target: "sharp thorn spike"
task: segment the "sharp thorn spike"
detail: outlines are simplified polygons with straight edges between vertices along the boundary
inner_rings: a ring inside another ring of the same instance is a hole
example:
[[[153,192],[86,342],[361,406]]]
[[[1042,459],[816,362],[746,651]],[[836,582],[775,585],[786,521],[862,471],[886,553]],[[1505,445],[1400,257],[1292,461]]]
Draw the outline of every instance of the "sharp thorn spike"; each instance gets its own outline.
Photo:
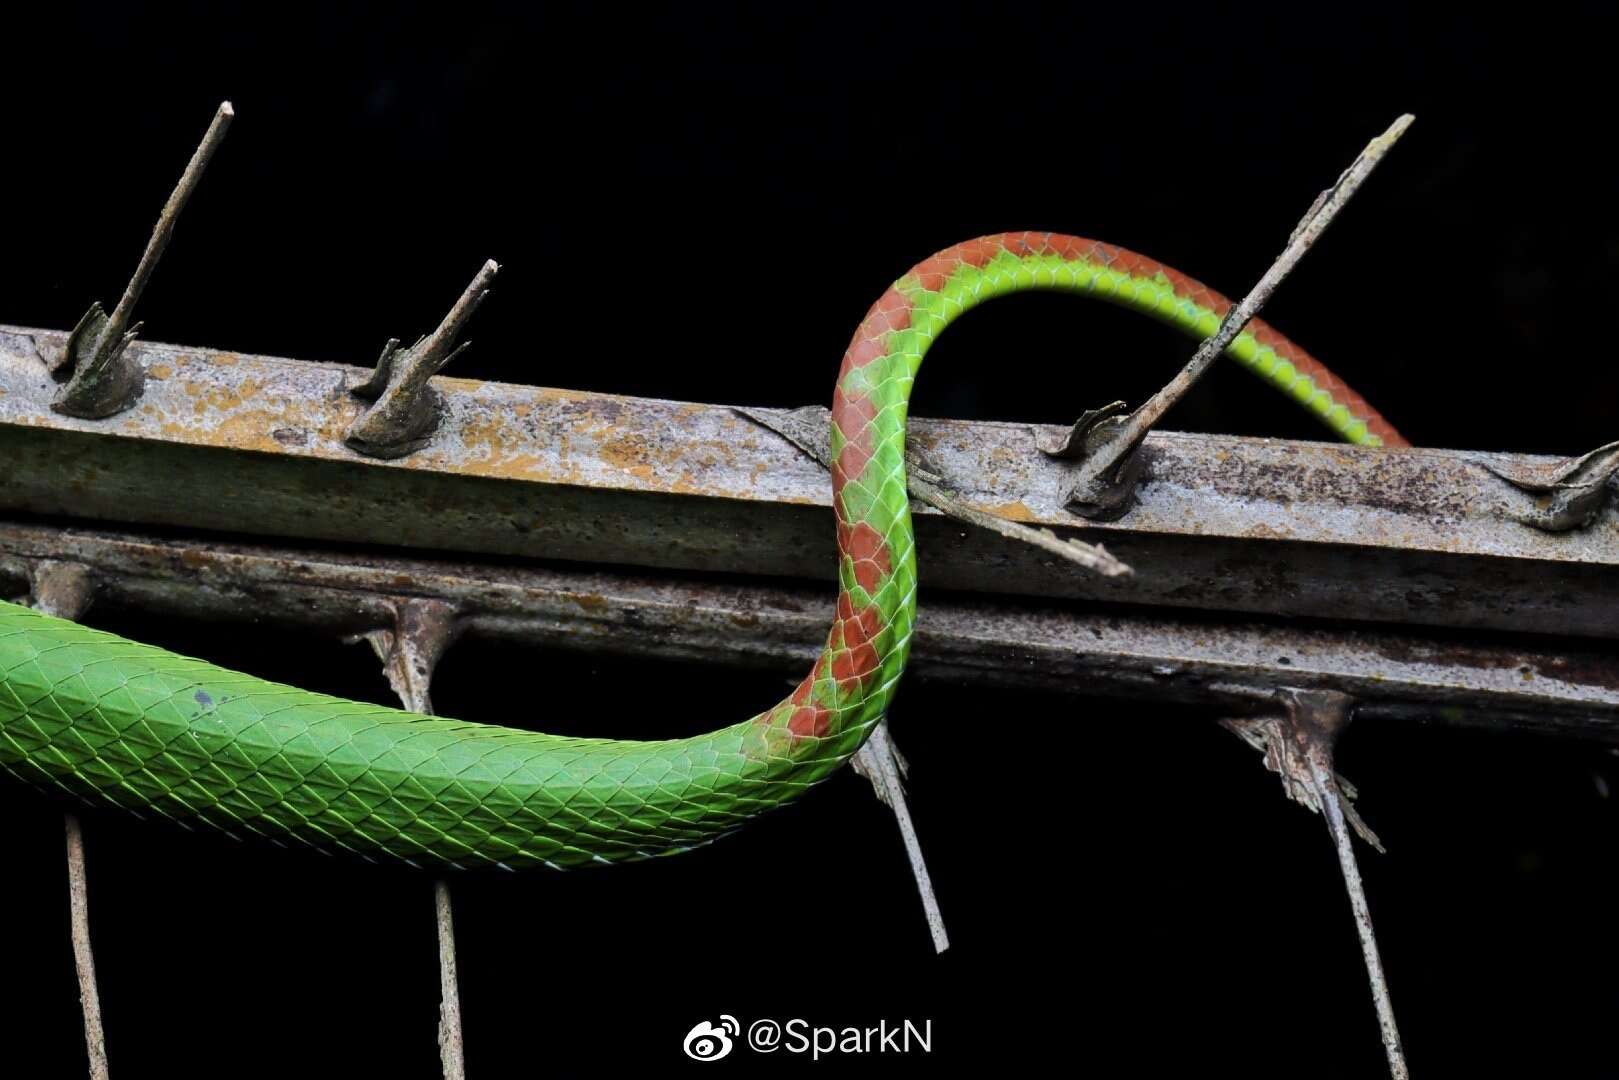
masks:
[[[384,459],[402,457],[425,445],[437,427],[442,411],[442,401],[429,380],[467,347],[467,343],[455,344],[466,324],[488,293],[488,286],[500,268],[494,260],[487,260],[433,332],[418,339],[408,350],[397,350],[397,339],[393,339],[370,376],[350,391],[373,402],[349,427],[344,440],[357,453]]]
[[[137,266],[111,314],[103,314],[99,303],[94,304],[71,336],[63,356],[52,367],[53,373],[65,369],[69,376],[53,402],[52,409],[67,416],[98,420],[129,408],[139,396],[144,384],[144,367],[127,351],[141,325],[130,326],[134,309],[171,238],[176,223],[225,134],[235,113],[229,101],[220,104],[212,121],[162,211]]]

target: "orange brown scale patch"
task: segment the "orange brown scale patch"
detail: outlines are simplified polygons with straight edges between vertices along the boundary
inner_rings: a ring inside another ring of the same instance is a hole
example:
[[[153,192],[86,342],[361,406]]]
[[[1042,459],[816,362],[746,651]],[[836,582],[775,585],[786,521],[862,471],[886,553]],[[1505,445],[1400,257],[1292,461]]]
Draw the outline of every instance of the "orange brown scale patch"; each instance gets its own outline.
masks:
[[[860,478],[859,474],[852,475],[846,472],[844,458],[840,451],[840,457],[834,461],[831,471],[833,503],[835,513],[841,522],[844,515],[844,502],[842,496],[849,484],[858,482]],[[861,459],[859,463],[863,466],[867,460]],[[854,463],[856,459],[852,456],[849,463]]]
[[[891,286],[871,307],[857,330],[845,354],[839,381],[850,369],[862,367],[886,355],[886,335],[890,332],[909,328],[913,305],[911,300]]]
[[[847,435],[868,425],[874,420],[877,412],[876,404],[868,394],[847,394],[840,385],[834,392],[834,400],[831,412],[833,420],[837,425],[840,431]]]
[[[799,737],[823,737],[830,728],[834,716],[833,711],[813,700],[815,686],[825,675],[829,661],[824,652],[817,660],[809,675],[797,686],[789,698],[789,703],[794,707],[787,723],[787,729],[793,735]]]
[[[881,582],[891,572],[891,560],[888,546],[882,535],[867,522],[859,522],[851,526],[841,521],[838,524],[839,551],[852,559],[856,580],[868,594],[874,594]]]
[[[885,355],[885,347],[873,338],[850,347],[846,355],[838,387],[835,391],[830,419],[845,441],[833,463],[832,472],[834,505],[840,505],[837,500],[847,483],[860,478],[874,450],[873,422],[877,412],[876,402],[866,393],[848,394],[842,388],[843,376],[850,371]]]
[[[856,338],[879,339],[889,332],[907,329],[910,325],[912,301],[891,286],[868,312],[856,333]]]
[[[1069,261],[1103,261],[1097,251],[1110,247],[1105,245],[1079,237],[1053,234],[1048,237],[1047,244],[1049,252]]]
[[[981,269],[988,264],[1002,248],[998,237],[992,236],[964,242],[949,250],[959,261]]]
[[[837,620],[834,636],[841,630],[843,648],[833,653],[831,660],[831,673],[841,692],[850,693],[859,690],[879,666],[875,641],[883,627],[883,613],[876,603],[869,604],[859,612],[854,611],[852,599],[848,593],[840,593],[837,605]]]
[[[824,737],[830,729],[832,714],[829,710],[817,705],[796,708],[789,720],[787,727],[790,733],[801,738],[813,737],[818,738]]]
[[[842,474],[845,483],[852,480],[859,480],[872,454],[870,428],[866,427],[845,442],[839,453],[836,463],[836,470]],[[839,484],[837,489],[841,491],[843,485]]]
[[[880,338],[866,338],[850,346],[845,356],[844,371],[862,367],[886,355],[886,346]]]
[[[1018,256],[1043,255],[1051,253],[1054,249],[1052,241],[1055,234],[1023,231],[1005,234],[1001,237],[1002,246],[1013,254]]]
[[[907,280],[913,280],[920,288],[930,292],[941,291],[955,270],[961,265],[961,260],[944,254],[933,256],[919,264],[907,275]]]

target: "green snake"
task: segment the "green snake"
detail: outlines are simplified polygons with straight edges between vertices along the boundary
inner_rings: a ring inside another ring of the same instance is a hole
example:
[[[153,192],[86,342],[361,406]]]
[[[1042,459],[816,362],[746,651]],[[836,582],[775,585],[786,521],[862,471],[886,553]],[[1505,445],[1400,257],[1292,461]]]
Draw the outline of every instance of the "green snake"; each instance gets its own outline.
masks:
[[[888,709],[906,664],[915,616],[917,571],[904,460],[907,406],[914,377],[931,342],[960,314],[992,296],[1041,289],[1080,293],[1139,310],[1201,339],[1213,333],[1230,304],[1218,294],[1155,261],[1100,242],[1042,232],[991,236],[957,245],[920,263],[882,295],[857,329],[842,362],[831,409],[832,486],[837,535],[839,589],[834,623],[814,668],[781,703],[746,720],[696,737],[651,741],[564,737],[440,718],[307,692],[57,619],[22,606],[0,603],[0,763],[11,775],[85,797],[181,820],[438,866],[570,867],[680,852],[732,830],[760,812],[794,799],[853,755]],[[1256,319],[1226,353],[1311,410],[1351,443],[1406,445],[1387,422],[1311,357]]]

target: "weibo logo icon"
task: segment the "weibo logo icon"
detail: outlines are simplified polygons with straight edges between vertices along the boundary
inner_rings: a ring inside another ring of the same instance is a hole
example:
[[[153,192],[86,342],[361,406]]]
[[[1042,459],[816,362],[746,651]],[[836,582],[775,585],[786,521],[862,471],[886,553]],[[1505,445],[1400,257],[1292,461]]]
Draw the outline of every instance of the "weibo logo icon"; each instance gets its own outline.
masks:
[[[739,1034],[740,1026],[735,1017],[722,1013],[718,1027],[706,1020],[698,1022],[686,1036],[683,1042],[683,1049],[687,1056],[697,1061],[715,1061],[725,1057],[734,1049],[732,1037]]]

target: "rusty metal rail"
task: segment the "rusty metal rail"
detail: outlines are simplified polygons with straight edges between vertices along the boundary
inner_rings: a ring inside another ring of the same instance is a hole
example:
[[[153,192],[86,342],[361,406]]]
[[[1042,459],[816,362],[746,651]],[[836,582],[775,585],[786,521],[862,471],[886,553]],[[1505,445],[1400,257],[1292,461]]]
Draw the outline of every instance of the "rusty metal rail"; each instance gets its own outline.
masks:
[[[250,619],[351,637],[393,628],[402,605],[431,600],[453,614],[456,633],[546,647],[779,669],[796,673],[814,660],[832,617],[832,594],[823,587],[748,580],[685,579],[554,566],[520,566],[146,536],[100,530],[0,523],[0,584],[21,592],[42,563],[67,560],[86,568],[97,585],[97,604],[209,620]],[[1522,728],[1619,741],[1619,658],[1610,650],[1515,637],[1493,639],[1380,628],[1364,629],[1055,602],[1037,603],[959,594],[923,599],[910,668],[917,678],[1218,705],[1233,712],[1270,709],[1275,686],[1344,692],[1356,698],[1361,715]]]
[[[342,440],[365,404],[350,391],[371,377],[365,369],[136,342],[128,348],[147,369],[146,388],[134,408],[103,420],[79,420],[52,412],[48,362],[66,346],[62,333],[0,327],[0,510],[252,534],[686,570],[739,571],[777,577],[826,578],[833,563],[826,474],[792,443],[727,407],[438,378],[444,419],[423,448],[406,458],[383,462],[354,453]],[[1061,432],[1019,424],[915,420],[913,445],[971,506],[1105,545],[1138,570],[1133,579],[1108,579],[1055,565],[1045,552],[971,530],[925,507],[916,514],[926,587],[1246,612],[1615,638],[1619,628],[1619,510],[1606,505],[1590,526],[1565,533],[1544,532],[1516,520],[1546,500],[1515,488],[1497,474],[1548,468],[1551,458],[1436,450],[1369,452],[1323,443],[1157,433],[1144,446],[1145,477],[1133,508],[1115,523],[1084,522],[1062,506],[1075,466],[1041,455],[1036,444]]]

